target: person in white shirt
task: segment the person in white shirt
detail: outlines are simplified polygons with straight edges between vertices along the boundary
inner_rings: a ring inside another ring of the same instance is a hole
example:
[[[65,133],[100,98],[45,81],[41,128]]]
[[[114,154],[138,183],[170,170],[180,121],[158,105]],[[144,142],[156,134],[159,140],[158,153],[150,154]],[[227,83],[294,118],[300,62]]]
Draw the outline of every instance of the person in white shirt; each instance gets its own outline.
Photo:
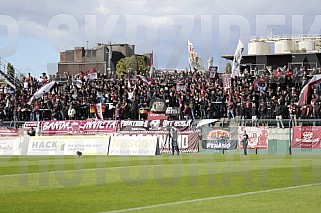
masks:
[[[24,89],[27,89],[28,91],[29,87],[29,82],[26,80],[25,79],[23,86],[24,84]]]
[[[76,111],[73,107],[74,106],[70,105],[68,111],[68,116],[70,120],[74,120],[75,119]]]

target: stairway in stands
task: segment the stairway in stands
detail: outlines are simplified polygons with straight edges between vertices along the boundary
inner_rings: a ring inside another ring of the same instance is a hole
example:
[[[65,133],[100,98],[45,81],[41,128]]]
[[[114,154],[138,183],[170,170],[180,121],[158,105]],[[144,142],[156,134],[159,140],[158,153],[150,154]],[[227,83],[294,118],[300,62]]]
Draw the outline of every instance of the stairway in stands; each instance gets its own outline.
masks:
[[[1,77],[5,82],[7,84],[14,89],[16,89],[17,86],[20,85],[21,81],[20,81],[23,76],[15,67],[14,77],[13,75],[8,75],[7,72],[7,67],[9,63],[2,58],[0,58],[0,75]]]

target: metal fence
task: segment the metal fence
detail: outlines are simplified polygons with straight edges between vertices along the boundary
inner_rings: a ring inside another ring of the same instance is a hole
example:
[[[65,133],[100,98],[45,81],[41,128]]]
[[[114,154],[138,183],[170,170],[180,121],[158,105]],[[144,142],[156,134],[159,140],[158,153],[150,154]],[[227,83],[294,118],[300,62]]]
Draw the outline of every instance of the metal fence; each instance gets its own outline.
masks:
[[[223,118],[214,125],[216,126],[225,127],[246,126],[265,126],[273,128],[290,128],[294,126],[321,126],[321,120],[319,119],[301,119],[299,118],[294,120],[288,119],[240,119],[238,118],[232,119]]]

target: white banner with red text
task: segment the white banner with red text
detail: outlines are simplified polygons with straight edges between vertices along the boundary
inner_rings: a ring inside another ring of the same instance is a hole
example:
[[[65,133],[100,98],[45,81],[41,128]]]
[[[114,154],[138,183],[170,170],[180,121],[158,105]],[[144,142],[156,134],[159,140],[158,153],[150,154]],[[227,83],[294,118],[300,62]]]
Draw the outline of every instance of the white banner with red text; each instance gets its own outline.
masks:
[[[244,132],[245,129],[246,133],[249,137],[248,144],[248,148],[251,149],[268,149],[268,127],[264,126],[254,127],[247,127],[241,126],[243,127],[239,127],[238,137],[239,139],[239,148],[243,149],[243,146],[241,142],[242,135]]]

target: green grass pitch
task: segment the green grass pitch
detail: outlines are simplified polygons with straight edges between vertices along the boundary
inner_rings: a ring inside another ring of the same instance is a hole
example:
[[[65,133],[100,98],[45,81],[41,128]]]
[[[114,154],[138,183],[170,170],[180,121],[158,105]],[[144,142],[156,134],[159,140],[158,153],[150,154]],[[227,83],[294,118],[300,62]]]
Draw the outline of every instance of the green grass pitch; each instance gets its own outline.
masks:
[[[83,156],[79,158],[75,156],[0,156],[0,213],[11,212],[44,212],[48,213],[67,212],[161,212],[270,212],[319,212],[321,205],[321,157],[314,155],[253,155],[245,156],[237,154],[220,155],[202,154],[183,154],[179,156],[165,155],[145,157],[139,156]]]

